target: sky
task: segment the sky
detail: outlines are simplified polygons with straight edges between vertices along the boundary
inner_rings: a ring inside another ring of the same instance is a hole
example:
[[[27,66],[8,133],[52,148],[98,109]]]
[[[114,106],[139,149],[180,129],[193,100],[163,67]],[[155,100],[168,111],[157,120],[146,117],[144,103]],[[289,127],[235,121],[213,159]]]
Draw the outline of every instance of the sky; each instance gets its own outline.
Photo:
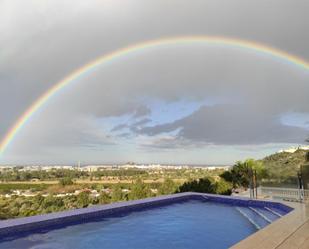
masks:
[[[0,164],[75,164],[79,161],[86,164],[138,162],[145,163],[200,164],[228,164],[248,158],[260,158],[287,147],[303,144],[309,133],[309,71],[270,56],[242,49],[210,44],[179,44],[156,47],[128,55],[101,66],[67,86],[48,101],[23,127],[0,158]],[[52,86],[76,69],[100,56],[126,46],[149,40],[170,37],[196,35],[219,36],[248,40],[268,45],[295,55],[309,61],[308,0],[276,0],[269,1],[223,0],[148,0],[90,0],[86,1],[72,0],[52,0],[36,1],[0,0],[0,141],[29,106]]]

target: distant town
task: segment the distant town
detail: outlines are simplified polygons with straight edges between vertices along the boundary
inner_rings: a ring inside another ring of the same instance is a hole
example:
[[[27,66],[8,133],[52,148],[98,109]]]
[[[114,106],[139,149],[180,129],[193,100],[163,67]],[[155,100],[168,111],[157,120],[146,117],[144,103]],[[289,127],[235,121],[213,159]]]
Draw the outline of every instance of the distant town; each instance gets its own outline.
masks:
[[[226,165],[216,165],[212,166],[204,165],[179,165],[157,164],[138,164],[130,162],[125,164],[111,164],[89,165],[80,165],[80,162],[76,165],[28,165],[24,166],[16,165],[0,165],[0,171],[10,170],[14,169],[18,171],[39,171],[37,170],[47,171],[63,169],[70,170],[76,170],[81,171],[92,172],[106,170],[134,169],[152,170],[159,169],[173,170],[182,169],[197,169],[214,170],[218,169],[227,170],[232,166]]]

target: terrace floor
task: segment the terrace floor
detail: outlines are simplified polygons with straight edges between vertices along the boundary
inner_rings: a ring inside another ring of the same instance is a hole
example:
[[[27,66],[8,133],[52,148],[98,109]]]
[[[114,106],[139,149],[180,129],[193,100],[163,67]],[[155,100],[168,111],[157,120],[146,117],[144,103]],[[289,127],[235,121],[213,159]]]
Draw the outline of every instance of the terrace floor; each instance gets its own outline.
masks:
[[[246,239],[238,243],[231,248],[235,249],[261,249],[259,248],[268,249],[294,249],[298,248],[302,249],[309,248],[309,203],[304,204],[302,203],[286,202],[282,202],[286,205],[294,208],[294,210],[280,219],[274,222],[258,232],[253,234]]]

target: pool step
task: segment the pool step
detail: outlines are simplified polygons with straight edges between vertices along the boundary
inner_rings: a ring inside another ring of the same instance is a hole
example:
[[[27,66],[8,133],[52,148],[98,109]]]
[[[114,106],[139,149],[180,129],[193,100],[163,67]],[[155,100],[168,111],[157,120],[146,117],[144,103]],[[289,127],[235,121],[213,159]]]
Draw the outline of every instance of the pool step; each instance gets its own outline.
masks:
[[[266,214],[263,210],[264,209],[259,209],[251,207],[249,207],[249,208],[260,216],[264,219],[269,223],[273,222],[272,221]]]
[[[269,211],[275,215],[280,218],[281,216],[282,218],[283,214],[279,213],[277,209],[277,211],[271,208],[265,207],[265,209]]]
[[[261,212],[257,212],[256,210],[253,210],[249,207],[237,207],[236,209],[251,223],[258,229],[264,228],[266,226],[272,222],[267,218],[268,219],[265,219],[265,215],[261,215]]]
[[[247,219],[257,230],[259,230],[262,228],[251,218],[250,217],[250,216],[240,208],[238,207],[236,207],[236,210],[240,212],[239,213]]]
[[[268,219],[272,222],[280,218],[282,216],[280,216],[277,214],[276,214],[266,208],[267,207],[262,208],[259,207],[255,208],[255,209],[262,214]]]

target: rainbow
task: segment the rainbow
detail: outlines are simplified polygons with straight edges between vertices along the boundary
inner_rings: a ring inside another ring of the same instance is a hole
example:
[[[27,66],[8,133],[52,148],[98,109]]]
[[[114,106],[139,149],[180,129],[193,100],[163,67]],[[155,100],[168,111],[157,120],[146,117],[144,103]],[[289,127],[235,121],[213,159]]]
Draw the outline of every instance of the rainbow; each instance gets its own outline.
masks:
[[[183,36],[179,37],[173,37],[147,41],[128,46],[104,55],[99,57],[77,69],[61,80],[53,85],[54,86],[49,89],[30,106],[9,130],[1,142],[0,147],[0,155],[2,155],[8,146],[13,140],[14,138],[26,123],[49,99],[66,86],[73,82],[75,80],[98,66],[118,58],[126,56],[135,52],[160,46],[182,44],[194,44],[199,43],[215,45],[220,45],[249,50],[268,55],[277,58],[295,65],[305,70],[309,70],[309,62],[308,62],[301,58],[278,49],[255,42],[245,40],[213,36]]]

